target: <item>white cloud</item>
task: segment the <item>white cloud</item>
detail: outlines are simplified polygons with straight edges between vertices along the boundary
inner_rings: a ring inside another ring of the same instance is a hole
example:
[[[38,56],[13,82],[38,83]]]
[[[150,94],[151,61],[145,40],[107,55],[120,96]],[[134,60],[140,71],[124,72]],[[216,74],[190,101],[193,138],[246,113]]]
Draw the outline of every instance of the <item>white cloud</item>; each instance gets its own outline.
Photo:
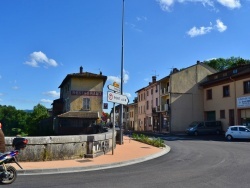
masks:
[[[17,86],[13,86],[12,89],[14,90],[18,90],[20,88]]]
[[[60,92],[53,91],[49,91],[47,92],[43,92],[43,94],[49,96],[49,97],[58,98],[60,97]]]
[[[43,64],[46,69],[48,66],[52,66],[54,67],[58,66],[57,62],[53,59],[48,58],[43,52],[39,51],[40,52],[34,52],[30,54],[30,61],[25,61],[27,62],[23,63],[33,67],[39,67],[40,64]]]
[[[108,76],[107,80],[113,82],[111,83],[116,82],[120,84],[121,82],[121,78],[117,76]],[[128,72],[124,70],[123,73],[123,83],[127,83],[129,79],[129,73]]]
[[[124,70],[123,73],[123,82],[126,83],[128,82],[129,78],[129,73],[128,72]]]
[[[116,76],[108,76],[107,80],[113,83],[113,82],[120,83],[121,80],[122,79]]]
[[[159,4],[162,10],[165,11],[170,11],[171,7],[173,7],[173,6],[176,2],[182,4],[189,2],[192,3],[200,3],[204,6],[214,7],[214,3],[217,2],[226,7],[231,8],[229,9],[239,8],[241,7],[240,0],[156,0]]]
[[[221,20],[217,19],[216,22],[216,26],[215,26],[218,30],[220,32],[224,32],[227,28],[226,24],[225,26],[224,24]]]
[[[137,27],[135,24],[126,22],[125,24],[129,26],[132,30],[134,30],[138,32],[142,32],[142,30],[138,28]]]
[[[195,37],[200,35],[204,35],[208,33],[212,30],[212,27],[205,27],[203,26],[199,28],[194,27],[190,29],[187,33],[190,37]]]
[[[224,32],[227,28],[226,24],[225,26],[224,23],[219,19],[216,20],[216,25],[213,26],[212,22],[211,24],[210,22],[210,26],[205,27],[205,26],[200,27],[200,28],[195,27],[195,26],[188,31],[187,33],[190,37],[194,37],[207,34],[213,30],[216,30],[220,32]]]
[[[220,4],[227,7],[231,9],[238,8],[242,7],[241,6],[240,0],[217,0]]]
[[[131,98],[133,96],[129,93],[125,93],[127,92],[123,93],[123,95],[125,95],[129,98]]]
[[[174,2],[174,0],[157,0],[155,1],[159,2],[160,6],[163,11],[170,11],[171,6],[173,6]]]
[[[43,103],[53,103],[53,101],[48,99],[41,99],[40,102]]]
[[[143,16],[141,17],[137,16],[139,17],[136,17],[137,21],[147,21],[147,17]]]

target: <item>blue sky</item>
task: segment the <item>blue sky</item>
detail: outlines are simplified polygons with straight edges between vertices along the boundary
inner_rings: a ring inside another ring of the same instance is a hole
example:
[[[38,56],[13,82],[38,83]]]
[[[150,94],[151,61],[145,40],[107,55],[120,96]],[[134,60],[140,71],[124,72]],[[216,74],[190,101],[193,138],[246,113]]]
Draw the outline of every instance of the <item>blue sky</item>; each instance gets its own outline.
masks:
[[[79,72],[79,67],[83,65],[83,70],[97,74],[101,71],[108,79],[104,88],[104,102],[107,102],[107,85],[120,80],[121,68],[122,0],[20,0],[0,1],[0,104],[14,106],[18,109],[31,109],[39,103],[50,109],[54,99],[59,98],[59,86],[67,74]],[[155,74],[158,80],[168,75],[172,68],[184,68],[194,65],[197,60],[201,61],[218,58],[240,57],[246,59],[250,59],[249,47],[250,41],[249,25],[250,21],[250,1],[230,0],[125,0],[124,29],[124,77],[123,92],[132,102],[136,95],[136,91],[148,85]],[[114,106],[109,102],[109,108]]]

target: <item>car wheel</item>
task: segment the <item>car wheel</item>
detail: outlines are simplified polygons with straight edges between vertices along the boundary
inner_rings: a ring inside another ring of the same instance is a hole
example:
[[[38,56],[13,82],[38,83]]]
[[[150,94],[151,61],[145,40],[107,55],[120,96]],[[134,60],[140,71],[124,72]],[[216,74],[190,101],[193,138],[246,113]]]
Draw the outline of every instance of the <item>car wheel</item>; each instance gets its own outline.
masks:
[[[194,133],[195,136],[198,136],[198,132],[196,130]]]
[[[232,141],[233,139],[234,138],[230,135],[226,135],[228,136],[226,137],[228,141]]]

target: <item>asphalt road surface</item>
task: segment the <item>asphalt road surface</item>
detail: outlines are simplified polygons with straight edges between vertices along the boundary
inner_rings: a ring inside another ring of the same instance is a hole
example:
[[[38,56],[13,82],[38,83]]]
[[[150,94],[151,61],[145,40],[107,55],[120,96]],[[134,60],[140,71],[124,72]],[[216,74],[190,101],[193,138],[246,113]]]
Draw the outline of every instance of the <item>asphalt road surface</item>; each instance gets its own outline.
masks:
[[[171,150],[168,154],[156,159],[133,165],[111,169],[86,172],[64,174],[44,175],[22,176],[18,176],[17,180],[12,184],[5,187],[12,188],[12,187],[19,188],[78,188],[82,187],[91,188],[138,188],[195,188],[250,188],[250,141],[238,141],[228,142],[223,139],[221,140],[208,137],[203,138],[181,137],[176,137],[165,137],[166,144],[170,146]]]

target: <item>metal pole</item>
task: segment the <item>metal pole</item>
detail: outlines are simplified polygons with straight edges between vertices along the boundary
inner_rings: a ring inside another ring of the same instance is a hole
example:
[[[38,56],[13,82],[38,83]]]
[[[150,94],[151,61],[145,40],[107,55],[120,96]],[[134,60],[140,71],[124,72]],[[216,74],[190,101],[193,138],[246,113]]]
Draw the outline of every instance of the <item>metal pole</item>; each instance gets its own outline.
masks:
[[[115,139],[115,103],[113,103],[113,122],[112,137],[112,155],[114,155],[114,151]]]
[[[124,0],[123,0],[122,7],[122,42],[121,57],[121,95],[123,95],[123,70],[124,54],[124,30],[123,32],[124,28]],[[120,108],[120,125],[121,123],[120,128],[120,145],[124,144],[123,143],[123,131],[122,133],[123,125],[123,106],[121,103]]]

